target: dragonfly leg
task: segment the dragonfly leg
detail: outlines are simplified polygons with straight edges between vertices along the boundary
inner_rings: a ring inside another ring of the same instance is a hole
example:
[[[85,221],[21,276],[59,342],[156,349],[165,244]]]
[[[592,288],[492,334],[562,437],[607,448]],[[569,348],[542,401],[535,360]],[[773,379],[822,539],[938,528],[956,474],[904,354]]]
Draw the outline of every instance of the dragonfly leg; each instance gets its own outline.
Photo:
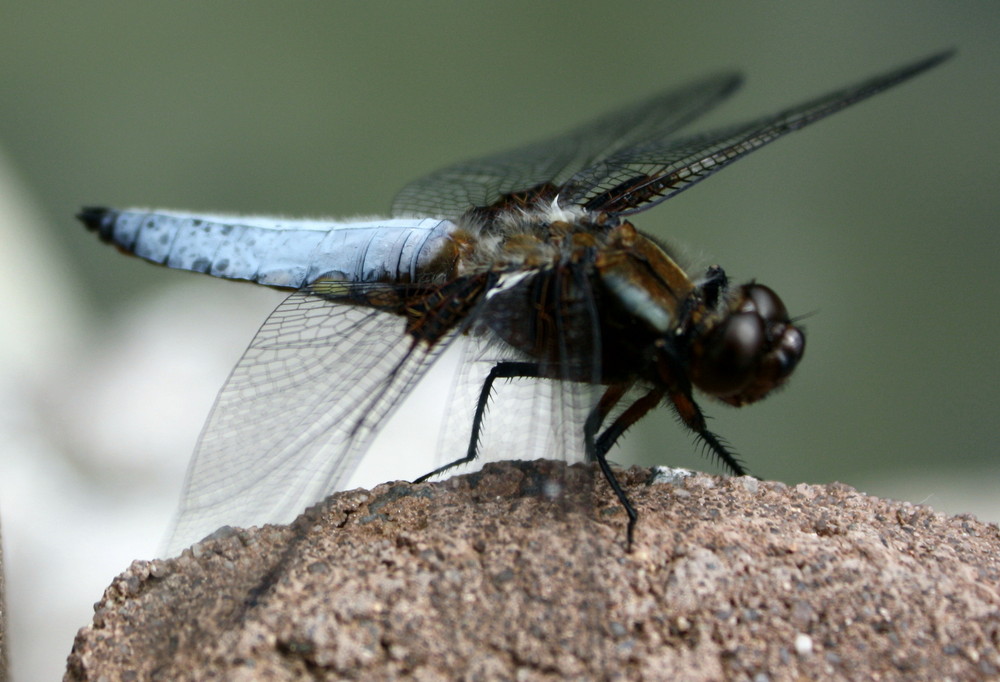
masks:
[[[541,376],[538,365],[534,363],[508,361],[496,364],[490,371],[482,386],[478,399],[474,416],[470,440],[466,454],[462,457],[440,467],[415,479],[412,483],[420,483],[460,465],[470,463],[477,457],[481,432],[487,406],[492,390],[492,385],[497,379],[526,378],[537,378]]]
[[[735,475],[746,475],[747,471],[719,437],[706,428],[704,415],[691,397],[690,392],[678,388],[666,389],[661,387],[653,388],[636,400],[594,439],[594,437],[604,419],[623,394],[624,389],[612,385],[589,417],[585,429],[588,457],[597,461],[605,478],[628,515],[627,536],[627,546],[631,549],[637,517],[637,513],[607,462],[606,454],[618,439],[633,425],[659,404],[666,394],[681,419],[728,469]],[[618,395],[608,396],[618,388]]]
[[[585,440],[588,459],[596,460],[605,478],[628,516],[627,531],[627,550],[631,551],[638,514],[607,461],[606,454],[615,441],[630,427],[652,409],[658,405],[663,395],[662,389],[652,389],[633,403],[609,426],[597,437],[598,430],[609,412],[629,388],[629,384],[619,384],[610,386],[588,418],[585,427]]]
[[[747,471],[737,457],[729,448],[722,438],[707,429],[706,420],[700,408],[692,397],[692,389],[684,371],[679,369],[677,359],[667,344],[658,344],[659,352],[658,372],[661,380],[662,392],[666,395],[679,418],[726,468],[735,476],[749,475]]]
[[[742,476],[749,474],[737,457],[720,437],[707,429],[705,418],[700,409],[691,396],[689,391],[674,389],[669,392],[669,398],[673,407],[683,423],[696,434],[697,438],[702,441],[716,458],[735,476]]]

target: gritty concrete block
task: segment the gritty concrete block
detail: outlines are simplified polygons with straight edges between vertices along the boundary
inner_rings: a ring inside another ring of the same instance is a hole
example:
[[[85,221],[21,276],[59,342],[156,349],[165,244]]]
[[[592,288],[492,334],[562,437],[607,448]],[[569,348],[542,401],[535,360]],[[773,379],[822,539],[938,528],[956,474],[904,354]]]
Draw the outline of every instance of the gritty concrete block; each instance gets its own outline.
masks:
[[[392,484],[335,494],[287,526],[244,530],[224,529],[171,560],[137,561],[112,583],[97,606],[93,623],[79,632],[70,657],[66,680],[147,679],[307,680],[312,679],[682,679],[686,680],[897,679],[915,680],[974,679],[1000,675],[1000,529],[965,516],[949,517],[920,505],[875,499],[843,485],[789,485],[695,474],[652,485],[650,470],[634,468],[619,475],[640,514],[633,551],[625,551],[623,513],[604,481],[589,467],[542,461],[489,464],[481,472],[431,484]],[[566,494],[551,497],[553,480]]]

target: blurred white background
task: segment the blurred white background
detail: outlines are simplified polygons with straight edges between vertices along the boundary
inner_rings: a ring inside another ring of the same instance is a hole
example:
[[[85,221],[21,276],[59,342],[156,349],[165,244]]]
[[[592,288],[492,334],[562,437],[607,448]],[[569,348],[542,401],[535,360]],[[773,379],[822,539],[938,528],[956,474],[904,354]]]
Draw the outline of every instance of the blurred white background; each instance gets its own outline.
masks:
[[[83,204],[150,205],[197,210],[313,216],[383,213],[402,184],[441,165],[557,132],[612,108],[715,70],[737,68],[749,77],[746,86],[705,123],[731,122],[766,113],[942,49],[956,46],[958,57],[931,73],[777,143],[635,221],[640,227],[724,266],[737,281],[755,277],[777,290],[795,314],[808,312],[808,353],[789,390],[745,411],[704,404],[756,474],[795,483],[840,480],[873,493],[996,520],[998,365],[997,273],[1000,135],[997,131],[1000,5],[869,2],[829,4],[507,3],[456,10],[452,3],[278,5],[260,2],[171,5],[32,3],[6,13],[0,27],[0,229],[7,264],[0,271],[4,325],[0,341],[0,503],[7,576],[11,658],[16,680],[51,679],[61,674],[77,628],[87,624],[104,587],[133,559],[154,557],[173,512],[188,456],[216,391],[280,293],[152,267],[103,246],[71,218]],[[665,410],[628,436],[639,462],[712,470]],[[377,450],[385,480],[404,476],[385,456],[390,446]],[[417,437],[433,444],[437,429]]]

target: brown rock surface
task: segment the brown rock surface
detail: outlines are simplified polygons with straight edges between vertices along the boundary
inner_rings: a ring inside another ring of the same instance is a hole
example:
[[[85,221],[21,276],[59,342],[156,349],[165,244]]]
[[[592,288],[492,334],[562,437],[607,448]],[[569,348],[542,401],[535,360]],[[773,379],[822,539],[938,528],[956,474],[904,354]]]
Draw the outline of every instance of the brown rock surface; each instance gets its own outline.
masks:
[[[979,679],[1000,675],[1000,529],[969,517],[948,517],[921,506],[871,498],[843,485],[799,486],[700,475],[650,486],[650,471],[636,468],[620,475],[640,513],[634,550],[624,551],[624,515],[603,482],[587,468],[544,462],[489,464],[482,472],[434,484],[391,484],[333,495],[288,526],[217,533],[173,560],[137,561],[106,589],[92,624],[80,630],[69,659],[68,680],[129,679],[533,679]],[[581,499],[552,501],[543,494],[550,476]]]

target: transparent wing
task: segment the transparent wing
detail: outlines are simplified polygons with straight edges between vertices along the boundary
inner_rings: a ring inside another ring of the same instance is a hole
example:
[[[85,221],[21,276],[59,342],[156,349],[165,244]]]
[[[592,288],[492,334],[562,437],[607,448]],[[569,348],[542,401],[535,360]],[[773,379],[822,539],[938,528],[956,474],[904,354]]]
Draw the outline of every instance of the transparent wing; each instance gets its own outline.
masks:
[[[463,355],[449,402],[441,464],[452,462],[468,452],[470,443],[476,443],[477,459],[464,467],[447,471],[451,474],[477,468],[490,461],[517,459],[554,459],[572,463],[586,461],[585,424],[603,389],[600,380],[600,326],[587,266],[582,265],[517,274],[508,280],[502,279],[483,298],[465,328]],[[545,494],[554,499],[559,491],[582,492],[580,486],[570,487],[561,481],[546,481]],[[489,384],[488,378],[494,369],[507,368]],[[570,496],[580,501],[577,495],[559,496],[560,503],[567,504]],[[485,411],[477,422],[476,407],[485,405]],[[478,437],[473,436],[473,423],[479,423]]]
[[[564,204],[577,204],[596,212],[624,215],[646,210],[703,180],[738,159],[776,139],[911,78],[951,57],[950,50],[766,117],[707,133],[677,137],[679,129],[730,94],[740,82],[738,75],[718,76],[666,93],[631,108],[618,111],[560,137],[495,156],[465,162],[438,171],[404,188],[394,203],[394,213],[454,217],[471,208],[492,206],[512,193],[521,193],[520,202],[529,203],[558,196]]]
[[[664,139],[714,106],[737,89],[742,80],[738,74],[719,74],[658,95],[636,105],[611,113],[561,136],[527,145],[508,152],[471,160],[443,168],[404,187],[393,202],[392,213],[398,216],[418,216],[458,217],[470,208],[490,206],[504,195],[545,184],[560,185],[579,171],[620,150],[644,142]]]
[[[515,459],[528,460],[543,458],[575,463],[584,461],[583,425],[590,410],[596,402],[596,389],[591,385],[579,382],[524,377],[496,380],[488,400],[479,439],[478,458],[473,462],[451,471],[447,475],[466,473],[477,470],[487,462]],[[453,461],[466,452],[471,436],[476,406],[483,386],[491,369],[501,362],[526,359],[508,347],[479,338],[463,338],[452,348],[460,354],[447,402],[448,406],[437,449],[437,467]]]
[[[267,319],[223,387],[209,416],[188,471],[181,507],[167,544],[171,554],[225,524],[243,526],[289,521],[308,506],[346,484],[378,428],[451,339],[453,333],[442,337],[435,345],[414,344],[406,332],[406,318],[364,306],[338,305],[302,290],[289,296]],[[343,284],[343,289],[370,295],[391,285]]]
[[[703,180],[731,163],[768,143],[904,81],[938,64],[950,56],[951,51],[931,57],[763,118],[711,132],[674,139],[645,139],[633,146],[621,149],[574,175],[560,191],[560,196],[569,203],[582,205],[592,211],[624,215],[646,210]]]

